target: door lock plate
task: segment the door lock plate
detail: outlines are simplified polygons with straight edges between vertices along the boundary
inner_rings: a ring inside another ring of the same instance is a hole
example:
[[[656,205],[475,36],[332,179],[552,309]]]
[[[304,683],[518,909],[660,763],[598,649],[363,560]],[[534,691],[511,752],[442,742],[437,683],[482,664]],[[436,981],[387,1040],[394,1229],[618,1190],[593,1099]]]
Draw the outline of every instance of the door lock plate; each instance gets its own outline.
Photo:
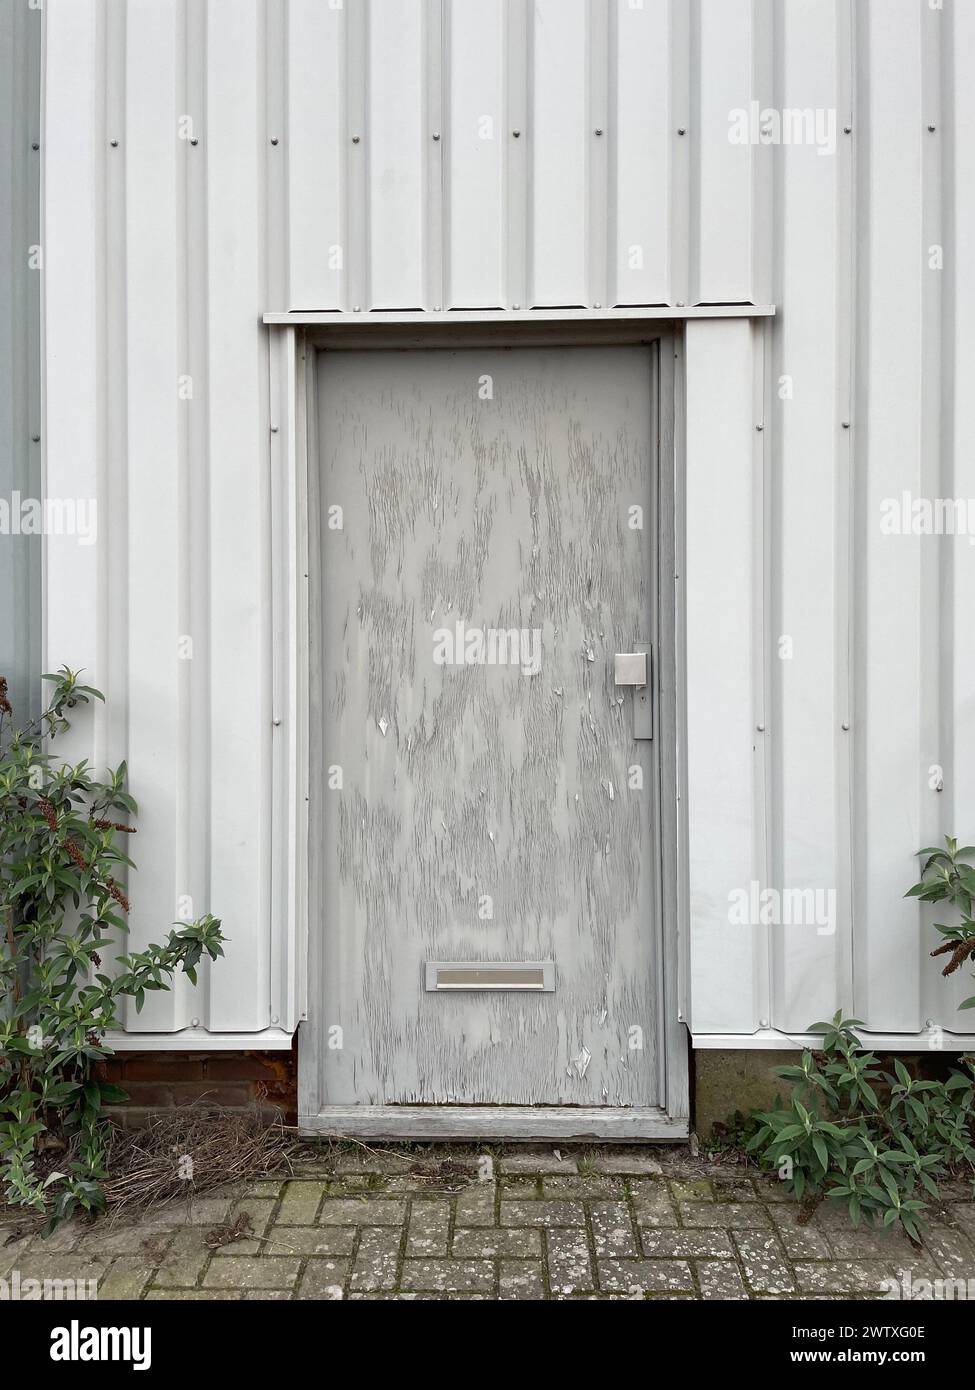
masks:
[[[640,649],[634,652],[615,654],[615,685],[632,687],[633,725],[633,736],[635,740],[652,740],[653,730],[653,707],[651,685],[652,658],[649,644],[636,644]]]

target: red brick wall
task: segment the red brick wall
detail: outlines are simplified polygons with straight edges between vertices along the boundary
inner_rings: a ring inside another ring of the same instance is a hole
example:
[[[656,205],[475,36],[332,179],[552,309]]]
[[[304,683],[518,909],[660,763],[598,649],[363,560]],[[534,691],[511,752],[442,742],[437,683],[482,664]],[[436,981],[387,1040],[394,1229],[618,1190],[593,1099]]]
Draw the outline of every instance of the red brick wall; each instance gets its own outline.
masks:
[[[235,1109],[258,1107],[270,1117],[279,1116],[288,1124],[296,1123],[297,1050],[295,1045],[290,1052],[138,1052],[117,1054],[98,1067],[99,1078],[121,1086],[131,1097],[126,1105],[110,1108],[114,1117],[128,1125],[139,1125],[150,1113],[196,1102]]]

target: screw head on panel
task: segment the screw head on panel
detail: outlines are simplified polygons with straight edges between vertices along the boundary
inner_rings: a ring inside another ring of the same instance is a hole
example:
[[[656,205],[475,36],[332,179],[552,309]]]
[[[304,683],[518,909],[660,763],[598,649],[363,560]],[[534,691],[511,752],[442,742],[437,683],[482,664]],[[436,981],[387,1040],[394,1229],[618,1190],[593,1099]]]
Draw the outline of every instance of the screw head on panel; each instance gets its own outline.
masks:
[[[112,148],[117,148],[120,142],[116,139],[112,139],[110,142]]]
[[[514,138],[520,138],[521,133],[520,129],[515,129],[511,132]]]
[[[271,137],[270,142],[271,146],[277,146],[279,142],[278,137]]]
[[[595,136],[602,136],[603,132],[603,128],[596,128],[594,132]]]
[[[843,731],[849,731],[851,726],[848,721],[844,721],[841,726]]]
[[[686,133],[686,127],[678,127],[677,132],[678,136],[684,136]]]
[[[440,131],[434,131],[432,137],[432,139],[437,143],[440,139]]]
[[[843,128],[844,133],[849,135],[852,131],[852,125],[845,125]]]
[[[360,143],[360,136],[356,134],[352,136],[352,144],[356,144]]]

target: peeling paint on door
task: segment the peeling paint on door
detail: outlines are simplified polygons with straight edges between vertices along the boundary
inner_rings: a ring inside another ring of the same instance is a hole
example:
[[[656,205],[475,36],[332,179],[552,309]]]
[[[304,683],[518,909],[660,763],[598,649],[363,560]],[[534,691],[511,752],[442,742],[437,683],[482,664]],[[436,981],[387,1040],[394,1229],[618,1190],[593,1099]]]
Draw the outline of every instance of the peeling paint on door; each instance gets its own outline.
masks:
[[[613,683],[614,654],[651,638],[651,378],[649,349],[599,348],[323,353],[318,375],[323,602],[323,732],[326,766],[342,768],[323,790],[325,835],[324,1026],[340,1028],[341,1046],[324,1049],[325,1103],[657,1104],[656,960],[649,743],[634,741],[631,703]],[[552,993],[437,993],[423,988],[427,961],[555,961]]]

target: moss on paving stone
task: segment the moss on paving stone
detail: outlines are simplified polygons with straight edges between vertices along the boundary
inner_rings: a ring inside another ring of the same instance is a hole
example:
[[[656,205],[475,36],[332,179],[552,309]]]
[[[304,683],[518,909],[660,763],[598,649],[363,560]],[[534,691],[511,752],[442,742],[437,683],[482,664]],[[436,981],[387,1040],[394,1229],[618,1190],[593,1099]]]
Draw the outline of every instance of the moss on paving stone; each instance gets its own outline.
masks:
[[[616,1158],[607,1150],[526,1154],[506,1173],[504,1156],[499,1156],[490,1182],[477,1181],[481,1169],[458,1149],[425,1147],[415,1154],[378,1155],[375,1175],[359,1149],[347,1156],[355,1172],[334,1173],[335,1153],[317,1174],[305,1163],[298,1177],[247,1184],[240,1191],[176,1203],[142,1217],[66,1225],[48,1242],[33,1233],[0,1247],[0,1266],[27,1277],[98,1279],[101,1298],[135,1299],[472,1300],[776,1299],[879,1298],[889,1281],[909,1269],[913,1278],[975,1279],[975,1204],[968,1184],[957,1184],[943,1212],[932,1212],[928,1241],[920,1253],[900,1234],[851,1227],[842,1209],[822,1206],[802,1225],[796,1205],[754,1169],[695,1161],[685,1153],[655,1149],[649,1166],[635,1153]]]

